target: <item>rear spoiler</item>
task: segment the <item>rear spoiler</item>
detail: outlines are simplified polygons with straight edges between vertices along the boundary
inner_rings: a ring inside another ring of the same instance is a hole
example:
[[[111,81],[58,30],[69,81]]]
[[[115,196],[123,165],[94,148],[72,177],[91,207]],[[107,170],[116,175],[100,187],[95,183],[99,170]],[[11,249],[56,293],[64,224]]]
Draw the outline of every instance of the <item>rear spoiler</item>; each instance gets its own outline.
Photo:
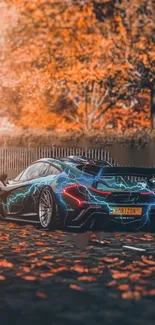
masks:
[[[98,175],[98,177],[107,176],[133,176],[150,178],[154,176],[155,176],[155,168],[139,167],[120,167],[106,166],[95,164],[79,164],[78,163],[77,168],[88,174],[95,175],[93,176]]]
[[[104,167],[106,168],[102,168],[102,172],[100,172],[101,177],[102,176],[107,175],[111,176],[109,175],[126,176],[138,176],[151,178],[151,177],[155,176],[155,168],[139,167],[110,167],[112,168]]]

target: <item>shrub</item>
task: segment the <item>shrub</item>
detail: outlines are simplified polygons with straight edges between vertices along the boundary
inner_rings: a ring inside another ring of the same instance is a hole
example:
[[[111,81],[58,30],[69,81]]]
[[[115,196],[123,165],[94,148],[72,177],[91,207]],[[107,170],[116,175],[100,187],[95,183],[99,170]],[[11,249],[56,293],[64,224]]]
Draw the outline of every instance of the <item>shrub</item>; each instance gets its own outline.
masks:
[[[93,130],[88,133],[84,133],[80,130],[58,131],[48,131],[29,129],[14,129],[10,132],[0,133],[0,146],[19,147],[34,147],[38,146],[51,147],[53,146],[66,147],[100,147],[113,144],[114,143],[121,143],[126,146],[133,147],[145,146],[151,140],[155,139],[155,132],[144,130],[133,132],[129,130],[123,133],[119,132],[119,133],[114,130],[110,130],[102,132],[101,131]]]

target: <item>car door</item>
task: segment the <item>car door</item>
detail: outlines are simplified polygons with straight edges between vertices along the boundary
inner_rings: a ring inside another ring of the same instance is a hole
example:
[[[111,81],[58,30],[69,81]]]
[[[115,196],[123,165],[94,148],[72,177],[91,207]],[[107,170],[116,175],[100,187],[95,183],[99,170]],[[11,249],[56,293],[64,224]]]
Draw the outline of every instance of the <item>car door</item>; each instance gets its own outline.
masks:
[[[35,185],[31,185],[33,184],[31,181],[47,175],[50,167],[50,164],[42,162],[37,162],[29,166],[21,173],[17,176],[11,184],[8,184],[7,188],[8,190],[8,194],[5,198],[3,204],[3,209],[5,213],[5,215],[18,215],[23,211],[24,211],[26,206],[26,212],[27,212],[32,209],[31,208],[31,202],[30,198]],[[10,192],[9,190],[10,187]]]

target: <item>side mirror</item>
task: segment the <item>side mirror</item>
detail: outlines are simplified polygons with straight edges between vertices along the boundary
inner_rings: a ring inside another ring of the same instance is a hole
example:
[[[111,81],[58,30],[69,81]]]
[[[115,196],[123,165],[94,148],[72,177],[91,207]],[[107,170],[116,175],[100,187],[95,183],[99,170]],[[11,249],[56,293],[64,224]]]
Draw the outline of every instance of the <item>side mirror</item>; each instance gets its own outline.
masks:
[[[1,174],[0,176],[0,180],[5,186],[5,182],[7,178],[7,174],[5,173],[3,174]]]

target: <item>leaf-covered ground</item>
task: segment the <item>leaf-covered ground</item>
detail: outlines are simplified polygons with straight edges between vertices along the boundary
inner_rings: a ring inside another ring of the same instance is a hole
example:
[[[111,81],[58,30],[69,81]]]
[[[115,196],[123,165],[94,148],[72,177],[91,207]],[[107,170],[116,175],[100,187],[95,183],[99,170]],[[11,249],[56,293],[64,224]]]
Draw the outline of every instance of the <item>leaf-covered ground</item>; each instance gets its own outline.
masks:
[[[0,227],[0,324],[19,324],[24,325],[31,324],[35,325],[44,324],[72,325],[81,324],[104,324],[108,325],[115,324],[141,324],[153,325],[155,320],[155,234],[143,233],[104,233],[104,244],[96,242],[93,237],[85,249],[80,249],[76,248],[71,240],[61,232],[52,232],[39,230],[32,226],[1,222]],[[129,246],[144,249],[140,251],[132,250],[122,246]]]

